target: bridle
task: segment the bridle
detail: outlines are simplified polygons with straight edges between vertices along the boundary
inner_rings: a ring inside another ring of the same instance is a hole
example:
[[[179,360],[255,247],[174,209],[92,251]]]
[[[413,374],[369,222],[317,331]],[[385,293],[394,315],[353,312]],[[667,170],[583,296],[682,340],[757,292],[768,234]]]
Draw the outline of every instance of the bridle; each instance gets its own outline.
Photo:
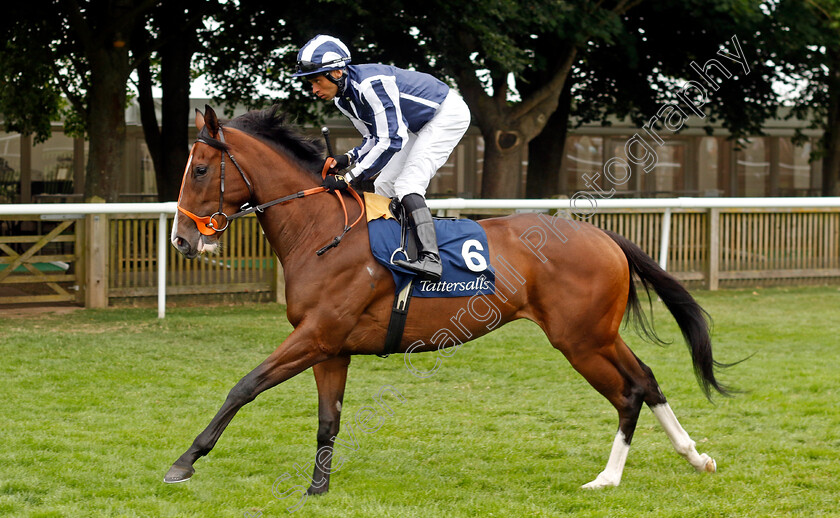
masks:
[[[229,217],[224,211],[223,202],[225,187],[225,155],[227,154],[247,185],[250,195],[250,200],[254,200],[254,194],[252,184],[229,150],[222,149],[220,169],[220,186],[219,207],[218,211],[209,216],[200,217],[182,207],[180,203],[186,178],[189,172],[196,144],[199,143],[210,144],[205,140],[199,137],[191,148],[182,183],[179,193],[178,203],[177,207],[179,211],[194,221],[200,233],[204,235],[211,236],[218,232],[222,232],[227,229],[233,216]],[[225,142],[223,130],[219,127],[219,140],[224,144]],[[217,216],[222,216],[224,223],[222,224],[216,222]]]
[[[198,216],[181,206],[181,199],[187,175],[189,172],[196,144],[200,143],[211,145],[205,140],[199,137],[191,148],[182,183],[177,204],[178,211],[182,213],[193,221],[202,235],[211,236],[222,232],[227,229],[231,221],[255,212],[263,213],[266,208],[295,199],[324,192],[329,192],[327,188],[321,186],[303,190],[253,207],[254,195],[254,190],[251,182],[228,148],[221,150],[219,210],[209,216]],[[228,216],[224,211],[225,171],[225,155],[227,155],[240,174],[249,190],[250,197],[248,202],[241,207],[240,211]],[[316,252],[319,256],[340,243],[343,236],[361,220],[365,212],[364,202],[352,187],[347,189],[358,202],[360,209],[360,214],[353,223],[348,225],[348,218],[347,209],[342,196],[338,191],[333,191],[340,203],[344,213],[344,228],[341,234],[335,237],[331,243],[323,247]],[[325,179],[328,171],[336,161],[331,157],[327,157],[321,175]],[[219,126],[219,142],[225,143],[223,128]]]

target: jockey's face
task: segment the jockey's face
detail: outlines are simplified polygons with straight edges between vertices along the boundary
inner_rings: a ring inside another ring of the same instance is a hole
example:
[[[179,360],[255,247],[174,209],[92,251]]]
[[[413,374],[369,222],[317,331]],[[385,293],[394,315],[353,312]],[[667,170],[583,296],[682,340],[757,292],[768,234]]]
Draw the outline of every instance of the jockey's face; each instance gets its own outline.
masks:
[[[308,79],[312,87],[313,94],[326,101],[331,101],[338,93],[338,86],[323,75],[319,75]],[[334,70],[329,72],[335,79],[340,78],[343,72],[340,70]]]

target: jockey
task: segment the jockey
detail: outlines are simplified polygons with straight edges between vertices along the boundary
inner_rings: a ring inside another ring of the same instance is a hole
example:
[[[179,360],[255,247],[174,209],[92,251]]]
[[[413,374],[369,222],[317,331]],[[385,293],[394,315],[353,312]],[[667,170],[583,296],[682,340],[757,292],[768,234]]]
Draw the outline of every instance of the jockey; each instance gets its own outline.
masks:
[[[303,77],[311,83],[313,94],[326,101],[333,101],[340,111],[347,116],[363,137],[361,144],[343,155],[336,157],[335,173],[328,176],[324,185],[331,189],[346,189],[349,183],[374,178],[375,193],[391,198],[396,197],[404,207],[414,228],[419,249],[417,261],[395,260],[395,264],[415,272],[423,278],[435,281],[440,279],[442,267],[431,213],[425,202],[425,193],[431,178],[446,161],[470,125],[470,112],[462,98],[441,81],[427,74],[379,64],[350,65],[351,59],[349,50],[338,38],[319,34],[305,44],[298,53],[295,77]],[[348,168],[343,175],[337,173]]]

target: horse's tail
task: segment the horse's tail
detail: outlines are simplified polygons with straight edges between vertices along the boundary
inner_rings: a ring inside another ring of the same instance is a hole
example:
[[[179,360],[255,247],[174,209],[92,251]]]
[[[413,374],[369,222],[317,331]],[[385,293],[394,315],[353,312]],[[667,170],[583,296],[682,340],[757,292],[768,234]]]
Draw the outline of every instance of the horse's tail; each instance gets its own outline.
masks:
[[[634,273],[641,282],[649,297],[651,287],[673,315],[684,337],[691,355],[695,374],[707,398],[711,399],[712,389],[723,395],[729,395],[731,390],[716,379],[715,369],[730,366],[718,362],[713,358],[710,332],[711,324],[711,317],[676,279],[665,271],[637,245],[623,236],[609,231],[604,232],[619,246],[626,256],[630,270],[631,276],[627,306],[632,312],[632,316],[644,334],[652,340],[663,343],[645,318],[633,280]]]

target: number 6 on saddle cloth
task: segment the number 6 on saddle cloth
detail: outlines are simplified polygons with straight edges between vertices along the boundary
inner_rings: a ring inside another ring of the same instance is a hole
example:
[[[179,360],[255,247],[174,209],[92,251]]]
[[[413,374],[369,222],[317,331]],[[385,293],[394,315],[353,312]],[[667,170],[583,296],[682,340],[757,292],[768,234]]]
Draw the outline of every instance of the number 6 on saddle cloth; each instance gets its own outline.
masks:
[[[393,261],[404,257],[409,260],[417,258],[417,248],[411,227],[401,204],[395,201],[365,191],[365,200],[371,251],[376,260],[391,271],[396,286],[395,299],[386,339],[384,357],[393,352],[401,339],[411,297],[470,297],[481,294],[495,294],[495,275],[490,265],[489,248],[485,231],[478,223],[467,219],[434,218],[435,227],[443,270],[440,281],[417,280],[415,273],[396,265]]]
[[[415,281],[412,296],[427,297],[468,297],[480,294],[491,294],[495,292],[495,275],[490,265],[490,257],[486,234],[482,227],[474,221],[466,219],[434,218],[443,269],[441,280],[436,282],[424,280]],[[410,226],[403,214],[401,204],[391,202],[386,198],[365,192],[365,196],[371,252],[377,260],[392,272],[398,294],[414,277],[413,272],[393,264],[393,260],[400,259],[403,254],[409,259],[416,258],[417,251]]]

